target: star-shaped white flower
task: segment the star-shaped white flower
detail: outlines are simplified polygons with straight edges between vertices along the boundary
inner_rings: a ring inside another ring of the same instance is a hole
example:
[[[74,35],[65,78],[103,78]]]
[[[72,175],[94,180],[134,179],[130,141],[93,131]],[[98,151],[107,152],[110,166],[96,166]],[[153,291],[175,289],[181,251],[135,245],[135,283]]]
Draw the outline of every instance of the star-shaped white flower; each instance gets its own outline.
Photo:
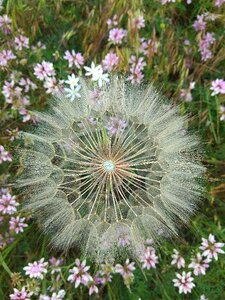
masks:
[[[88,72],[85,73],[86,76],[92,76],[92,81],[97,81],[100,88],[102,87],[104,81],[107,82],[109,82],[108,74],[103,72],[102,66],[100,65],[95,66],[95,65],[92,61],[91,68],[84,65],[84,69]]]
[[[101,89],[102,86],[104,81],[107,82],[109,82],[110,81],[108,77],[109,75],[107,73],[103,74],[103,72],[101,73],[99,73],[99,75],[98,79],[95,80],[98,81],[98,84]],[[92,80],[94,80],[93,78]]]
[[[91,64],[91,67],[84,66],[84,68],[87,72],[86,71],[85,76],[92,76],[92,80],[98,80],[99,75],[100,71],[101,73],[103,72],[102,67],[101,65],[97,65],[96,67],[93,61]]]
[[[81,88],[81,86],[79,85],[75,86],[77,87],[66,88],[64,89],[66,93],[66,98],[70,98],[69,99],[71,102],[75,100],[75,98],[79,98],[82,96],[79,93],[79,92]]]
[[[68,75],[68,80],[65,81],[65,83],[67,83],[72,88],[78,85],[79,79],[77,76],[76,78],[74,74],[70,75],[72,76]]]

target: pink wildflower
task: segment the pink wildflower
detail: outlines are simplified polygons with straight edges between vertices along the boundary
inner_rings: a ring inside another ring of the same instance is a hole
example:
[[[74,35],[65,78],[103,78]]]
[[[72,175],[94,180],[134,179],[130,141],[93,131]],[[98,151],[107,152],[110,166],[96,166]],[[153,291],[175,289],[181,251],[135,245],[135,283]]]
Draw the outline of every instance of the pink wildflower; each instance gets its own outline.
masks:
[[[0,53],[0,66],[5,67],[7,66],[8,61],[15,59],[16,57],[11,50],[5,50],[5,49],[1,52]]]
[[[185,262],[184,258],[180,255],[179,251],[178,251],[175,249],[173,249],[173,253],[174,252],[172,256],[172,260],[173,259],[171,263],[171,265],[177,265],[178,270],[179,269],[183,267],[185,267]]]
[[[56,273],[61,272],[61,268],[60,266],[62,265],[63,261],[63,259],[57,259],[54,257],[52,257],[49,261],[50,263],[51,273],[52,274]]]
[[[208,258],[203,259],[202,255],[199,253],[197,253],[196,257],[192,257],[191,260],[192,261],[189,265],[188,267],[194,269],[194,272],[195,276],[202,275],[200,274],[205,275],[206,268],[207,270],[209,266],[209,264],[211,261],[211,259],[207,257]]]
[[[197,31],[202,31],[204,30],[206,26],[206,22],[204,20],[204,15],[199,15],[198,14],[197,19],[193,24],[194,29]]]
[[[132,55],[129,61],[132,64],[130,68],[131,75],[127,78],[132,82],[132,84],[136,83],[140,83],[144,76],[141,72],[146,64],[143,57],[137,58],[136,56]]]
[[[28,78],[21,78],[19,82],[19,85],[24,87],[24,91],[27,93],[30,89],[31,88],[33,90],[35,90],[37,87],[38,86],[34,83]]]
[[[77,67],[78,68],[80,68],[84,63],[84,59],[81,53],[76,53],[73,49],[71,52],[68,50],[65,52],[64,59],[68,60],[69,66],[69,67],[73,67],[73,65]]]
[[[43,81],[45,79],[48,77],[55,76],[55,74],[56,74],[52,63],[50,62],[42,61],[42,63],[38,64],[34,67],[34,74],[38,79]]]
[[[86,266],[86,260],[85,260],[81,263],[79,259],[76,259],[75,262],[76,266],[69,270],[70,274],[67,280],[71,282],[71,283],[75,283],[75,288],[76,288],[81,284],[85,285],[85,287],[88,283],[88,282],[92,280],[92,278],[87,271],[89,270],[90,266]]]
[[[96,119],[92,117],[88,116],[90,117],[87,117],[86,116],[85,121],[80,121],[82,122],[78,123],[79,128],[84,129],[87,124],[89,125],[87,126],[95,126],[97,123]]]
[[[211,87],[209,88],[213,91],[211,95],[214,96],[218,94],[225,94],[225,81],[222,79],[217,79],[211,82]]]
[[[149,270],[151,268],[156,268],[156,264],[158,263],[158,256],[157,256],[154,248],[152,247],[148,247],[144,250],[144,254],[142,258],[141,256],[141,259],[140,259],[143,264],[142,267],[144,270],[145,268]]]
[[[117,264],[115,267],[115,272],[121,274],[123,278],[129,277],[133,276],[133,272],[135,269],[135,263],[133,262],[130,263],[129,259],[128,258],[123,266],[121,264]]]
[[[139,51],[148,57],[150,57],[152,54],[157,53],[158,45],[159,45],[157,41],[155,40],[151,40],[153,39],[146,40],[143,38],[141,38],[140,41]]]
[[[24,287],[20,290],[19,290],[15,288],[14,287],[14,291],[13,294],[10,295],[10,299],[13,300],[30,300],[30,298],[32,294],[27,292],[25,287]]]
[[[207,257],[210,259],[215,258],[215,260],[218,260],[218,253],[224,254],[225,253],[223,249],[222,248],[225,244],[223,243],[216,243],[215,236],[211,234],[210,233],[208,239],[202,238],[202,243],[200,247],[199,248],[200,250],[204,250],[203,251],[202,255]]]
[[[96,273],[95,278],[96,282],[99,284],[107,284],[105,283],[110,282],[112,281],[112,277],[111,275],[114,271],[114,269],[112,265],[108,264],[102,264],[101,266],[101,270]]]
[[[127,33],[127,31],[121,28],[114,28],[109,31],[109,36],[108,40],[110,41],[114,44],[121,44],[123,39],[126,37]]]
[[[109,132],[111,136],[121,133],[127,126],[127,122],[118,118],[119,117],[110,117],[109,121],[106,126],[105,126],[108,131]]]
[[[190,82],[189,87],[186,89],[181,89],[181,91],[180,96],[185,100],[183,101],[190,102],[191,102],[193,98],[192,97],[192,93],[191,95],[192,88],[193,90],[195,86],[195,82]]]
[[[22,89],[21,87],[15,86],[14,80],[10,82],[6,81],[4,83],[2,94],[3,94],[5,98],[7,103],[12,103],[13,99],[13,98],[17,98],[17,99],[21,97]]]
[[[207,32],[202,38],[199,43],[199,51],[201,54],[203,62],[204,61],[208,60],[208,59],[212,58],[212,53],[210,49],[209,50],[210,45],[211,45],[215,42],[214,33]]]
[[[7,152],[1,144],[0,147],[0,164],[7,161],[11,162],[12,160],[12,156],[8,151]]]
[[[10,221],[9,222],[9,226],[10,224],[9,229],[10,231],[14,231],[17,234],[24,231],[24,228],[28,226],[25,222],[24,224],[25,218],[21,218],[18,216],[16,217],[11,217]]]
[[[93,105],[99,105],[101,101],[100,100],[100,99],[103,94],[103,93],[100,89],[96,89],[92,91],[91,90],[90,97],[90,103]]]
[[[185,293],[183,294],[191,293],[192,288],[196,285],[193,282],[194,278],[192,277],[191,276],[191,272],[185,273],[187,272],[183,271],[182,274],[176,273],[176,279],[173,279],[174,285],[174,286],[179,288],[179,293]]]
[[[137,17],[132,19],[132,25],[135,29],[136,28],[140,29],[145,27],[145,21],[143,16],[137,16]]]
[[[211,261],[212,260],[207,257],[206,259],[203,259],[202,255],[199,253],[197,253],[196,257],[191,259],[191,265],[190,263],[188,267],[194,269],[193,274],[197,276],[203,274],[201,275],[205,275],[207,267],[208,268],[209,268],[209,264]]]
[[[3,214],[10,214],[8,215],[14,214],[17,210],[16,206],[20,205],[19,204],[19,203],[15,201],[15,196],[10,195],[10,193],[5,193],[7,194],[2,194],[0,197],[0,212]]]
[[[143,70],[146,65],[146,62],[145,62],[143,57],[137,58],[136,56],[132,55],[129,60],[129,63],[133,65],[131,66],[134,66],[140,70]]]
[[[59,90],[57,81],[55,77],[47,77],[44,82],[44,85],[43,85],[46,90],[46,93],[50,94],[54,94],[55,93],[59,91],[57,90]]]
[[[23,118],[23,123],[30,121],[32,121],[34,123],[38,122],[37,121],[37,117],[36,119],[35,115],[33,115],[25,108],[20,108],[19,111],[20,114]]]
[[[20,35],[20,36],[15,38],[14,43],[15,41],[15,49],[21,51],[23,47],[25,48],[29,48],[29,38],[25,37],[27,36]]]
[[[118,24],[117,17],[116,13],[113,17],[113,19],[108,19],[107,22],[108,27],[111,28],[114,26],[117,26]]]
[[[104,71],[108,71],[110,72],[117,66],[119,61],[119,57],[114,53],[113,52],[109,52],[105,57],[103,61],[102,62],[103,69]]]
[[[125,235],[120,235],[118,241],[118,246],[120,246],[124,247],[128,245],[130,245],[130,240],[128,235],[124,234]]]
[[[88,285],[89,291],[89,295],[92,295],[94,293],[98,294],[98,289],[97,285],[99,282],[98,277],[95,276],[93,280],[89,281]]]
[[[225,4],[225,0],[216,0],[215,2],[215,6],[218,7],[220,7],[224,2]]]
[[[48,262],[44,262],[44,258],[42,258],[38,261],[34,261],[33,263],[28,263],[28,266],[24,267],[25,274],[29,276],[31,278],[38,278],[43,279],[45,273],[46,275],[47,271]]]
[[[1,27],[3,31],[6,35],[11,33],[11,25],[12,21],[6,14],[2,16],[0,16],[0,29]]]

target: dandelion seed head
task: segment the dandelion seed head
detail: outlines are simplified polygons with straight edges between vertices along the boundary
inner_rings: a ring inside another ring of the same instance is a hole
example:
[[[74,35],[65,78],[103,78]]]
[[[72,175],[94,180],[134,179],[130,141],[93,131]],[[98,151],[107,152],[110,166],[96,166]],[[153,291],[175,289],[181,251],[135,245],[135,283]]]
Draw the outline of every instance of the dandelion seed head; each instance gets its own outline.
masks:
[[[195,210],[197,202],[201,199],[202,189],[199,181],[205,170],[197,160],[196,153],[199,143],[196,137],[187,133],[184,128],[185,118],[178,116],[177,109],[167,104],[152,86],[143,89],[130,85],[120,78],[113,78],[109,86],[104,86],[98,96],[98,105],[92,99],[93,90],[92,84],[80,79],[80,97],[71,102],[61,91],[56,94],[47,113],[36,112],[38,123],[32,131],[23,133],[24,145],[21,155],[21,163],[23,171],[17,182],[24,198],[24,208],[30,210],[37,219],[55,247],[65,251],[75,246],[80,248],[84,256],[89,256],[100,261],[113,261],[123,251],[127,251],[134,256],[139,256],[144,252],[146,240],[153,240],[156,244],[164,237],[177,235],[182,223],[187,223]]]

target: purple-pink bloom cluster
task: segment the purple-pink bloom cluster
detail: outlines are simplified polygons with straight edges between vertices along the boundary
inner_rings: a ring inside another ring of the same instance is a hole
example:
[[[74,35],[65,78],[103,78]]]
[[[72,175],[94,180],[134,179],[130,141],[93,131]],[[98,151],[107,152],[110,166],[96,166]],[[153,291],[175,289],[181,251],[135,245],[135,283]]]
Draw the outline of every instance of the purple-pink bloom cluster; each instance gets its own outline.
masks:
[[[14,291],[13,294],[10,294],[10,299],[13,300],[28,300],[32,299],[30,298],[32,295],[32,293],[30,293],[27,291],[26,290],[25,286],[24,288],[23,286],[21,290],[19,290],[15,288],[14,287]]]
[[[5,49],[1,52],[0,53],[0,66],[1,68],[5,68],[7,66],[8,62],[9,61],[10,61],[16,58],[17,57],[13,54],[12,50],[9,50]]]
[[[28,263],[28,265],[23,268],[25,272],[25,274],[29,276],[30,278],[34,278],[43,279],[45,273],[46,275],[47,271],[48,262],[45,262],[43,257],[39,261],[35,261],[32,263]]]
[[[76,53],[75,50],[72,50],[71,52],[68,50],[66,50],[64,55],[64,59],[68,61],[68,65],[70,69],[71,68],[74,66],[78,68],[79,69],[82,67],[80,66],[84,64],[84,59],[81,53],[80,52]]]
[[[224,254],[225,253],[222,248],[225,244],[223,243],[217,243],[214,235],[210,234],[209,235],[208,239],[202,238],[202,245],[198,248],[204,252],[200,253],[199,252],[193,257],[191,257],[191,262],[187,267],[192,269],[195,276],[205,275],[210,263],[212,262],[212,259],[218,260],[218,253]],[[182,274],[176,273],[177,278],[173,279],[174,286],[179,288],[179,293],[185,293],[183,294],[191,293],[192,288],[195,286],[193,277],[191,272],[187,272],[183,271]],[[173,250],[174,254],[172,256],[173,259],[171,263],[173,265],[177,265],[178,270],[185,267],[185,262],[179,252],[175,249]]]
[[[15,37],[14,43],[15,41],[15,49],[20,51],[24,48],[29,48],[29,38],[23,35],[19,35],[21,36]]]
[[[204,34],[202,38],[199,42],[199,51],[201,54],[202,60],[205,61],[212,58],[213,55],[211,49],[210,51],[210,46],[215,42],[214,33],[206,32],[208,33]]]
[[[146,66],[146,62],[145,62],[143,57],[137,58],[136,56],[132,55],[130,58],[129,62],[131,65],[130,70],[131,74],[128,78],[131,82],[132,84],[136,83],[140,83],[144,76],[142,72],[145,66]]]
[[[173,279],[174,285],[176,287],[178,287],[180,295],[181,293],[188,294],[186,293],[191,293],[192,290],[195,285],[193,282],[194,278],[192,276],[191,272],[187,272],[183,271],[182,274],[176,273],[176,277],[178,278]]]
[[[0,164],[4,162],[8,162],[7,161],[11,162],[12,160],[12,155],[7,151],[5,149],[3,145],[0,145]]]
[[[108,71],[110,72],[114,70],[118,64],[119,60],[119,58],[115,53],[111,52],[109,52],[105,57],[102,62],[102,66],[104,71]]]
[[[224,243],[216,242],[215,237],[214,235],[210,234],[209,235],[208,239],[202,238],[202,243],[199,249],[203,251],[202,255],[210,259],[215,258],[213,259],[218,260],[218,253],[225,254],[224,250],[221,248],[223,248],[225,244]]]
[[[199,15],[198,14],[197,19],[193,24],[194,29],[197,31],[203,31],[206,27],[206,22],[204,20],[204,15],[202,14],[203,15]]]
[[[211,95],[214,96],[218,94],[225,94],[225,81],[222,79],[217,79],[211,82],[211,87],[209,88],[213,91]]]
[[[9,18],[6,14],[2,16],[0,16],[0,27],[3,32],[3,33],[7,35],[11,33],[11,25],[12,21],[11,18]]]
[[[158,257],[154,248],[150,246],[145,248],[143,257],[140,259],[143,264],[142,267],[144,269],[148,269],[148,270],[152,268],[156,268],[156,264],[158,263]]]
[[[127,35],[127,31],[122,28],[114,28],[109,31],[109,36],[108,40],[114,44],[121,44],[123,40]]]
[[[82,284],[86,286],[88,283],[88,282],[92,280],[92,278],[89,274],[88,271],[90,268],[90,266],[86,266],[86,260],[85,260],[82,262],[81,263],[79,259],[77,259],[76,258],[75,263],[76,266],[69,270],[70,275],[69,276],[67,280],[72,283],[74,283],[76,289],[80,284]]]
[[[127,122],[124,120],[120,119],[117,117],[110,117],[109,122],[105,125],[107,126],[105,126],[108,131],[110,135],[110,136],[117,135],[122,132],[123,132],[123,131],[127,126]]]

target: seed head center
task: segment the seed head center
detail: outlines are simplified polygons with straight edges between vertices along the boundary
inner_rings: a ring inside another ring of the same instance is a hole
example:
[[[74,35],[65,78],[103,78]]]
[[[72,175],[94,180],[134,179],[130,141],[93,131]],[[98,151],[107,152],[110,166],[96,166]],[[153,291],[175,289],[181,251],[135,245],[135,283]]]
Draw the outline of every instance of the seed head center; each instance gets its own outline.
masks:
[[[107,160],[103,162],[103,167],[104,171],[109,172],[109,173],[114,171],[116,167],[115,163],[111,160]]]

